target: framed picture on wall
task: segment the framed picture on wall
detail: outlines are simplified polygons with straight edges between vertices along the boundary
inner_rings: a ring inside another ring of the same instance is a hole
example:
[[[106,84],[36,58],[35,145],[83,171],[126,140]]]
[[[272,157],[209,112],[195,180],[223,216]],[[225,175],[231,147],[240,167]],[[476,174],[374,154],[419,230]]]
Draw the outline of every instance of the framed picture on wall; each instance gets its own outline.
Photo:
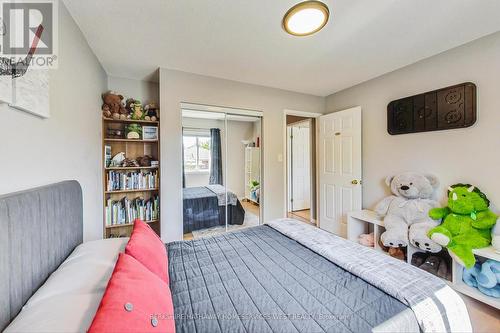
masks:
[[[157,140],[158,138],[158,127],[152,126],[143,126],[142,129],[143,136],[143,140]]]
[[[33,69],[30,67],[24,75],[13,79],[12,82],[12,98],[11,107],[30,113],[43,118],[50,118],[49,99],[49,73],[48,69]]]

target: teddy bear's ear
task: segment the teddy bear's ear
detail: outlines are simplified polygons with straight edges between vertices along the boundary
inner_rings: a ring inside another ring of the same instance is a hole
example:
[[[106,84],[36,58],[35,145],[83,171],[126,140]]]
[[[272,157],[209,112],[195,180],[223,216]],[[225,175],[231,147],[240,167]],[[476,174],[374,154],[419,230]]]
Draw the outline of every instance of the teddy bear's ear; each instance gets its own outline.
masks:
[[[435,189],[438,187],[439,187],[439,181],[437,177],[433,175],[429,174],[425,175],[425,176],[429,181],[432,187]]]
[[[390,176],[386,177],[385,181],[386,185],[390,187],[391,185],[391,183],[395,176]]]

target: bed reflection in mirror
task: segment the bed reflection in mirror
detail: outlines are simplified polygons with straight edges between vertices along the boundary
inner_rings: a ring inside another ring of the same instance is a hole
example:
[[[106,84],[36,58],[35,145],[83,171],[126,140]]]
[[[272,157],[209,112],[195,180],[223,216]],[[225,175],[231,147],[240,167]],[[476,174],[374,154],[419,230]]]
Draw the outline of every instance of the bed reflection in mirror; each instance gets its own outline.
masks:
[[[262,213],[261,204],[261,151],[262,139],[261,132],[262,120],[258,112],[245,110],[181,103],[182,117],[183,153],[182,157],[183,171],[183,231],[185,240],[214,236],[230,231],[260,225]]]

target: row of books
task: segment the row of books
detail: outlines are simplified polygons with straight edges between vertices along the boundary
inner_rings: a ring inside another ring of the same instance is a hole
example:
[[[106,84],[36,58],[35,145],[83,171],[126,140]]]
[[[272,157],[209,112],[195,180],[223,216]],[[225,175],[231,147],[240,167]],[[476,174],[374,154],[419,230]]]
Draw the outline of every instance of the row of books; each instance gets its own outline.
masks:
[[[125,197],[120,200],[114,200],[108,199],[106,206],[106,226],[109,226],[134,223],[132,222],[138,218],[144,221],[151,221],[159,219],[159,197],[156,195],[147,200],[143,198],[139,197],[132,199]]]
[[[148,189],[154,189],[158,187],[158,178],[157,171],[141,172],[125,172],[109,171],[107,174],[107,191],[133,190]]]

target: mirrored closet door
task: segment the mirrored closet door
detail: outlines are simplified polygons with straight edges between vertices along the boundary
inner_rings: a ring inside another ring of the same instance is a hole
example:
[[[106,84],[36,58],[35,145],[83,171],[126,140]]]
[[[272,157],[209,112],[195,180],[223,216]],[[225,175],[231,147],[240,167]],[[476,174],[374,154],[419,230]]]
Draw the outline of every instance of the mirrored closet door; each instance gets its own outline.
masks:
[[[261,218],[261,143],[261,118],[256,116],[242,115],[225,112],[207,111],[206,107],[190,104],[182,107],[183,145],[183,207],[184,239],[193,239],[218,235],[233,230],[259,225]]]

